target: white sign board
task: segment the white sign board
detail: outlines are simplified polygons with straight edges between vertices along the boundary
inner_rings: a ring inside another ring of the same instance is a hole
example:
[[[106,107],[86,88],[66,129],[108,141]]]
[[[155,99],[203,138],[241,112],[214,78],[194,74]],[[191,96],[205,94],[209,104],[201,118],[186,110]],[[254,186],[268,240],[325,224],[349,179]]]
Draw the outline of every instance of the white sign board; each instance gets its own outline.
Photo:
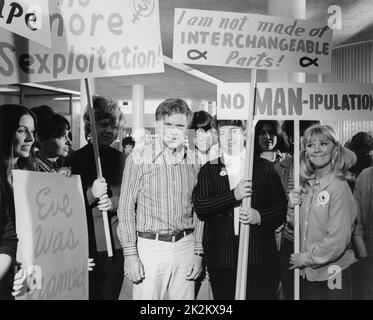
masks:
[[[145,2],[140,0],[128,1],[117,0],[95,1],[51,0],[49,4],[51,31],[51,49],[47,48],[18,36],[4,29],[0,29],[0,84],[12,84],[17,83],[75,79],[124,75],[155,73],[164,71],[160,29],[158,0],[149,0]]]
[[[188,9],[175,9],[173,55],[173,62],[180,63],[199,64],[243,68],[292,71],[323,74],[331,71],[331,50],[332,32],[326,24],[303,20],[272,16],[241,13]]]
[[[248,111],[250,99],[250,83],[224,83],[218,85],[217,92],[218,96],[217,107],[217,113],[218,119],[232,119],[230,120],[239,119],[248,119]]]
[[[48,0],[20,0],[16,1],[12,0],[0,0],[0,28],[4,28],[25,38],[39,43],[50,48],[51,43],[49,13]]]
[[[257,87],[255,99],[255,120],[265,119],[292,120],[373,120],[373,84],[345,84],[325,83],[321,84],[311,83],[257,83]],[[219,119],[248,119],[248,104],[243,108],[239,105],[233,103],[229,105],[220,103],[229,95],[245,96],[249,90],[249,83],[243,84],[227,83],[219,86],[217,101],[217,115]],[[224,94],[225,97],[220,96]]]
[[[17,170],[13,171],[17,234],[19,240],[16,260],[21,262],[25,270],[29,273],[28,282],[32,290],[20,299],[35,300],[75,300],[88,299],[88,235],[85,208],[80,176],[73,176],[69,178],[57,173],[42,173]]]

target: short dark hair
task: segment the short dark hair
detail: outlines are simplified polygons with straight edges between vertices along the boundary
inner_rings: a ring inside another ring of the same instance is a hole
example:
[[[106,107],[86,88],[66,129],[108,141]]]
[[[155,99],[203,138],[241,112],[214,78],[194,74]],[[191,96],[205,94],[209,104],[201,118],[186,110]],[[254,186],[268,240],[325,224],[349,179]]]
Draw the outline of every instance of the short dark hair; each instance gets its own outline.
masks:
[[[133,138],[130,136],[123,138],[122,143],[123,148],[124,148],[128,145],[130,145],[135,146],[135,142]]]
[[[158,107],[157,108],[155,115],[156,121],[158,121],[162,119],[166,116],[170,116],[174,114],[181,114],[186,115],[188,119],[188,124],[190,120],[192,115],[192,112],[188,105],[183,99],[177,98],[169,98],[160,103]]]
[[[210,131],[208,130],[212,129],[212,116],[207,112],[202,110],[200,111],[194,112],[193,115],[191,123],[189,128],[195,130],[202,129],[205,131]]]
[[[65,135],[67,131],[72,130],[69,122],[63,115],[54,112],[52,108],[46,105],[41,106],[30,109],[33,111],[37,119],[38,125],[38,136],[40,141],[47,140],[53,138],[57,138],[61,137]]]
[[[353,136],[351,140],[347,146],[347,148],[351,150],[355,153],[357,157],[357,161],[355,165],[351,167],[350,171],[355,174],[356,177],[360,174],[362,170],[373,165],[373,162],[369,152],[373,150],[373,137],[366,132],[359,132]]]
[[[212,126],[217,130],[219,130],[220,127],[225,126],[236,126],[241,128],[245,130],[246,128],[246,121],[242,120],[228,120],[224,119],[218,120],[216,115],[215,115],[212,120]]]

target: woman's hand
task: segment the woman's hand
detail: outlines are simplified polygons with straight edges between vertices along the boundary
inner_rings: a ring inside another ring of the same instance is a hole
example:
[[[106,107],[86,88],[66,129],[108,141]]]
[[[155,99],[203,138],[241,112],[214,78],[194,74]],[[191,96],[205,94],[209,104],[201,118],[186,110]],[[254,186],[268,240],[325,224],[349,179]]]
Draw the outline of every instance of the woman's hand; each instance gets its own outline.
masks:
[[[24,295],[28,290],[27,277],[27,273],[22,267],[15,275],[13,285],[13,290],[12,295],[15,296]]]
[[[72,172],[71,168],[67,167],[64,167],[60,168],[57,172],[67,177],[71,177]]]
[[[306,254],[304,253],[295,253],[293,254],[292,254],[289,260],[289,262],[292,266],[288,269],[292,270],[298,268],[302,268],[306,266],[307,265],[306,261],[307,262]]]
[[[301,190],[297,189],[293,189],[289,194],[289,206],[290,208],[294,208],[295,205],[301,205],[302,199],[302,194]]]

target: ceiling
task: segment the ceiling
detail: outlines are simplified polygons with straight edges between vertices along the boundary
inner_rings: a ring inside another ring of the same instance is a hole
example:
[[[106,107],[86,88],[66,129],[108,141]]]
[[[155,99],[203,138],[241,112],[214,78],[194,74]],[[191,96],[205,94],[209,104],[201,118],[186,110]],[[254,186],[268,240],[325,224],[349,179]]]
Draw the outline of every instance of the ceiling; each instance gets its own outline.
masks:
[[[145,84],[145,99],[163,99],[169,97],[179,97],[189,100],[215,100],[216,94],[216,86],[169,66],[165,64],[165,72],[160,74],[98,78],[95,84],[97,94],[109,96],[121,100],[131,100],[131,84]],[[329,19],[328,8],[332,5],[339,5],[342,10],[342,29],[333,31],[333,47],[362,41],[373,40],[373,0],[307,0],[306,15],[307,20],[324,22]],[[253,14],[268,14],[268,4],[266,0],[160,0],[160,20],[163,52],[165,56],[172,58],[173,30],[174,8],[188,8],[221,11],[241,12]],[[191,67],[226,82],[235,82],[250,81],[250,71],[246,69],[193,65]],[[80,91],[80,80],[49,82],[43,84],[71,90]],[[258,82],[266,80],[266,71],[259,71],[258,76]]]

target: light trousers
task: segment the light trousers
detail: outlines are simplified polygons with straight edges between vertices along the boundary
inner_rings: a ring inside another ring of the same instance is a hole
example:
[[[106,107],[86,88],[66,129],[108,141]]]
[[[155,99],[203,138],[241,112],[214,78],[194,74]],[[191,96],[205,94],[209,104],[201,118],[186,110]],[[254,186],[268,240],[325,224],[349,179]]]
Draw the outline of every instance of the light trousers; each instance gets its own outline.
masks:
[[[152,240],[138,237],[137,246],[139,257],[144,267],[145,273],[145,279],[139,284],[133,284],[133,300],[194,300],[195,296],[195,281],[186,280],[187,275],[191,269],[194,257],[194,234],[190,234],[176,242],[167,242],[156,240]]]

